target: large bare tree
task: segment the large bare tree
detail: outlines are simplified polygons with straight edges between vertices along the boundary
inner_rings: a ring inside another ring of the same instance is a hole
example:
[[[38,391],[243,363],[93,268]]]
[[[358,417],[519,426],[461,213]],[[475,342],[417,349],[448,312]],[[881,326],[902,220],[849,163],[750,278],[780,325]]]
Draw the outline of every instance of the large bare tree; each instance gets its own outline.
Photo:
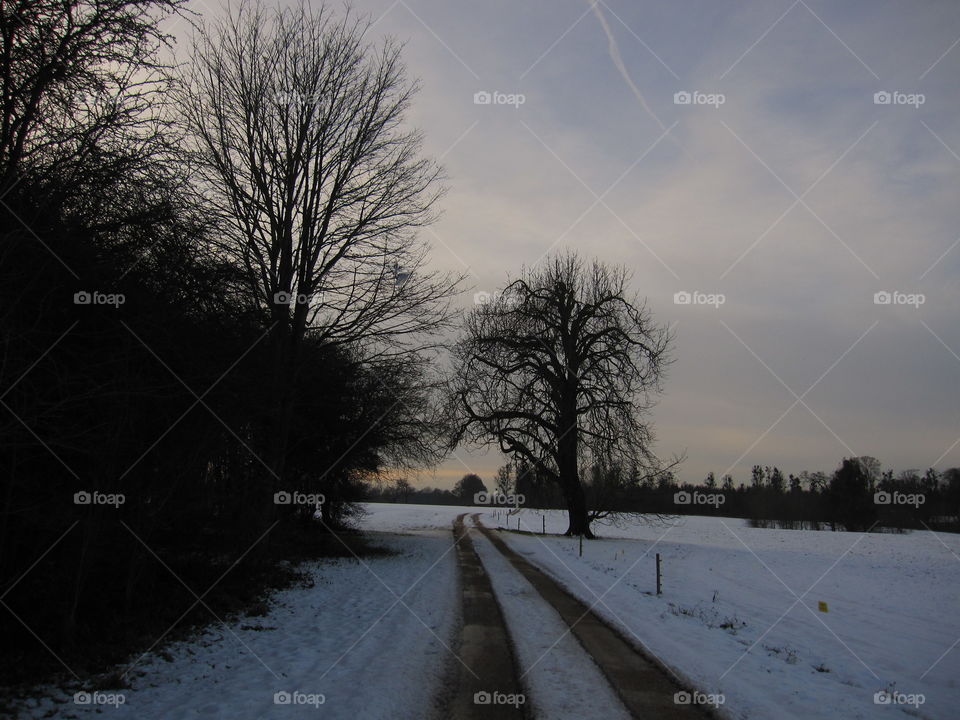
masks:
[[[622,267],[610,267],[595,261],[587,265],[573,253],[555,254],[508,285],[491,303],[479,306],[467,316],[465,334],[455,347],[451,398],[459,419],[459,440],[498,445],[501,451],[523,461],[559,485],[569,511],[568,535],[592,535],[581,474],[587,463],[612,460],[651,471],[660,464],[651,449],[653,438],[646,416],[654,402],[668,358],[671,333],[654,322],[644,304],[628,291],[628,275]]]
[[[440,330],[450,318],[449,298],[456,292],[457,278],[425,268],[428,250],[415,231],[435,218],[432,208],[441,191],[439,167],[422,156],[421,136],[405,125],[405,115],[416,88],[405,76],[398,46],[390,41],[375,46],[367,38],[368,25],[348,11],[338,16],[321,4],[269,9],[253,1],[230,7],[223,19],[198,30],[180,97],[200,186],[224,222],[225,234],[219,250],[245,268],[248,290],[270,324],[275,355],[272,380],[276,401],[276,442],[268,460],[276,476],[281,476],[294,386],[291,376],[304,337],[312,342],[348,345],[368,362],[417,363],[426,336]]]

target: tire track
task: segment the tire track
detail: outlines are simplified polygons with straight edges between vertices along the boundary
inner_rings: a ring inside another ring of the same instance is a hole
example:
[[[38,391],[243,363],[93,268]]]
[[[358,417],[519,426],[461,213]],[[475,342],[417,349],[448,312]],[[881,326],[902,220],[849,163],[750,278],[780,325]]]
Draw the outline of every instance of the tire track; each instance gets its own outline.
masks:
[[[454,720],[489,720],[493,719],[516,720],[527,717],[524,705],[497,701],[524,698],[508,631],[489,579],[477,554],[463,522],[465,514],[461,514],[455,521],[453,530],[461,579],[463,622],[459,652],[461,660],[455,693],[450,702],[446,716]]]
[[[513,550],[495,533],[481,524],[478,513],[472,515],[473,523],[530,583],[545,601],[554,608],[586,651],[593,659],[631,714],[636,718],[667,720],[689,720],[716,717],[714,713],[700,706],[674,703],[674,693],[689,690],[680,685],[656,662],[646,657],[591,610],[589,606],[573,596],[552,579]]]

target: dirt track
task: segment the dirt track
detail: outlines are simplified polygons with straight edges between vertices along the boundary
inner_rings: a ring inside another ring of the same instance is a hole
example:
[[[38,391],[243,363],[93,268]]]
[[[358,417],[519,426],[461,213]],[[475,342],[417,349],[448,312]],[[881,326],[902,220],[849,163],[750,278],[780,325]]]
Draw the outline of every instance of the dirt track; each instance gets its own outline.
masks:
[[[507,629],[489,579],[477,554],[463,522],[464,515],[459,515],[453,528],[461,580],[463,626],[458,653],[462,663],[459,669],[457,688],[448,708],[447,717],[457,720],[526,718],[526,712],[523,704],[494,704],[494,698],[505,699],[523,692],[518,675]],[[482,702],[486,697],[492,701],[488,705]]]
[[[455,720],[470,720],[486,718],[529,718],[525,693],[508,629],[488,575],[473,545],[463,514],[457,517],[453,529],[461,580],[463,619],[459,656],[462,662],[457,674],[457,684],[447,708],[446,716]],[[644,654],[596,615],[591,608],[565,590],[555,581],[511,549],[497,533],[479,523],[479,514],[472,514],[473,524],[533,587],[541,599],[554,609],[601,671],[630,714],[637,719],[680,720],[712,717],[712,713],[699,706],[676,704],[674,694],[685,689],[655,661]],[[523,702],[510,702],[511,698],[522,698]]]
[[[659,664],[647,657],[602,620],[584,603],[571,595],[557,583],[514,551],[494,532],[480,523],[478,514],[472,514],[473,523],[530,583],[544,600],[552,606],[570,628],[572,633],[601,670],[625,706],[635,718],[673,720],[711,717],[700,706],[677,704],[673,700],[676,692],[689,689],[680,686]]]

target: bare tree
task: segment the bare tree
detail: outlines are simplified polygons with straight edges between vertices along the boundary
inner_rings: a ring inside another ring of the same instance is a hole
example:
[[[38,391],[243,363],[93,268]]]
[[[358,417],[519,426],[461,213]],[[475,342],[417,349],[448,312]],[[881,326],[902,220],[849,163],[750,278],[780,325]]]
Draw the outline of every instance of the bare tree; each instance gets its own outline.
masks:
[[[467,318],[464,336],[455,347],[451,395],[459,420],[458,440],[498,445],[501,451],[528,463],[559,485],[569,511],[568,535],[592,535],[580,470],[592,459],[616,460],[624,465],[652,470],[660,465],[651,448],[653,435],[644,415],[652,408],[668,358],[671,333],[654,323],[646,307],[628,294],[626,270],[595,262],[587,266],[573,253],[550,256],[539,269],[528,269],[506,287],[495,302],[477,307]]]
[[[398,46],[389,41],[376,48],[365,39],[368,26],[349,12],[338,18],[322,5],[268,10],[252,1],[229,8],[225,18],[199,30],[179,98],[202,191],[224,221],[225,236],[218,250],[244,268],[249,292],[270,325],[274,352],[272,386],[276,400],[275,439],[268,461],[276,477],[282,474],[291,413],[292,375],[303,340],[348,346],[366,362],[385,362],[423,366],[424,337],[443,328],[451,316],[449,304],[459,279],[425,268],[428,247],[416,237],[416,229],[434,220],[433,206],[440,192],[438,166],[421,156],[421,135],[404,127],[405,114],[416,88],[405,76]]]
[[[513,476],[513,472],[512,463],[508,463],[498,468],[495,477],[495,486],[496,492],[502,495],[509,495],[515,493],[515,484]]]
[[[0,4],[0,187],[7,190],[28,164],[34,172],[55,173],[69,185],[80,168],[87,170],[91,158],[116,173],[135,157],[134,148],[139,142],[143,155],[153,155],[159,135],[159,113],[168,76],[157,51],[170,40],[160,29],[160,19],[181,13],[185,0],[6,0]]]

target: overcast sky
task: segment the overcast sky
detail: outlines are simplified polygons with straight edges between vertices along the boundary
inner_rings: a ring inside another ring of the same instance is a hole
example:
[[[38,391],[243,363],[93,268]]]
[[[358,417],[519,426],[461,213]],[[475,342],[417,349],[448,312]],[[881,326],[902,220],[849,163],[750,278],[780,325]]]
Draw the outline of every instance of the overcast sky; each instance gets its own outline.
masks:
[[[468,307],[475,291],[492,291],[552,250],[565,247],[627,267],[657,320],[676,328],[675,356],[654,421],[661,456],[686,452],[679,479],[698,481],[710,470],[746,482],[752,464],[777,465],[787,472],[834,469],[845,455],[874,455],[892,469],[960,466],[960,283],[960,2],[915,0],[846,2],[767,0],[761,2],[585,0],[354,0],[353,7],[375,20],[372,37],[391,35],[406,43],[405,64],[422,87],[409,118],[425,133],[426,151],[444,164],[448,178],[442,218],[428,233],[435,266],[468,273],[472,290],[462,300]],[[418,484],[448,485],[469,470],[489,479],[503,458],[462,448],[440,468],[420,474]],[[723,304],[675,304],[677,292],[723,295]],[[898,293],[891,304],[875,304],[875,292]],[[486,105],[474,102],[482,92],[502,94]]]

